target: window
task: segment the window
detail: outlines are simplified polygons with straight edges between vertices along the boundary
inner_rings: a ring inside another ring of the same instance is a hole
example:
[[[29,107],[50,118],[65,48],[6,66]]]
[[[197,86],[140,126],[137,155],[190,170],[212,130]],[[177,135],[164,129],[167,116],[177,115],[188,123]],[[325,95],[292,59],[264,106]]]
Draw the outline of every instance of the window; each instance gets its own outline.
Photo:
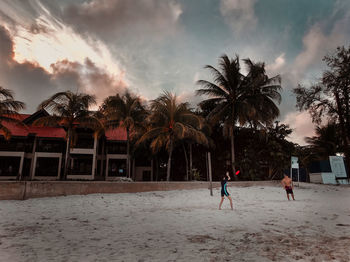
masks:
[[[17,176],[19,172],[19,169],[21,157],[9,157],[1,156],[0,159],[0,176]]]
[[[36,151],[39,152],[59,152],[57,153],[63,152],[63,141],[56,140],[40,139],[37,143]]]
[[[126,159],[109,159],[108,166],[108,176],[111,177],[118,177],[125,176],[127,175],[126,168]]]
[[[53,177],[58,176],[59,160],[59,158],[55,157],[38,157],[36,161],[35,177],[36,176],[51,176]]]
[[[14,151],[21,152],[25,151],[25,143],[26,143],[24,139],[19,139],[13,138],[7,141],[2,138],[0,138],[0,151]]]
[[[74,148],[79,148],[90,149],[94,148],[94,140],[93,133],[77,132],[76,140],[74,144]]]
[[[55,152],[59,153],[63,152],[63,147],[64,141],[54,140],[44,139],[40,139],[37,143],[36,152]]]
[[[127,152],[126,143],[124,142],[108,142],[107,149],[107,153],[110,154],[126,154]]]
[[[73,155],[71,155],[71,175],[90,175],[92,174],[92,170],[93,156],[91,155],[86,155],[80,154],[82,155],[75,154]]]

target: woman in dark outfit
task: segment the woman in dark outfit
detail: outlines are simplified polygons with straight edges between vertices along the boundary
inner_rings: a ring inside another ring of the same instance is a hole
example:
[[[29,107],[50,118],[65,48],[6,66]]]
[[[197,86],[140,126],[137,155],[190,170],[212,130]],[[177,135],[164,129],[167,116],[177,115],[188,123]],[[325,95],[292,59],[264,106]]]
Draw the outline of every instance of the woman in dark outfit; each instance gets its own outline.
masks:
[[[221,183],[221,200],[219,206],[219,210],[221,210],[221,207],[224,200],[224,196],[225,196],[229,199],[231,207],[231,210],[233,210],[233,205],[232,200],[229,193],[228,194],[227,187],[227,182],[231,179],[229,175],[229,172],[226,172],[226,175],[222,178]]]

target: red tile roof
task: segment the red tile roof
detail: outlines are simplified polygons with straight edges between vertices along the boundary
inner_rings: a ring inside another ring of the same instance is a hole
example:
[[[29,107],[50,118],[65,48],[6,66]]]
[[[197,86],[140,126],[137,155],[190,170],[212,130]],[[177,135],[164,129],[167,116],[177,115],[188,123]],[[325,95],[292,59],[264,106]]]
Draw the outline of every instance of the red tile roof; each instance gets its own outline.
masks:
[[[25,137],[29,135],[30,134],[34,134],[39,137],[52,138],[64,138],[66,137],[66,133],[64,129],[59,127],[46,127],[28,126],[24,126],[16,125],[15,123],[3,122],[2,123],[3,125],[8,128],[11,132],[12,136],[16,136]],[[16,116],[13,117],[15,118],[22,121],[29,117],[31,115],[27,114],[20,114]],[[0,135],[3,135],[3,131],[0,130]]]
[[[39,137],[48,138],[66,138],[66,132],[63,128],[59,127],[51,127],[29,126],[20,126],[13,123],[3,122],[1,123],[10,130],[13,136],[17,136],[24,137],[28,136],[30,134],[34,134]],[[112,141],[126,141],[127,137],[126,130],[123,128],[119,127],[114,129],[110,129],[105,132],[106,139]],[[14,117],[22,121],[31,116],[32,115],[26,114],[20,114]],[[0,129],[0,135],[3,135],[3,133]]]
[[[20,126],[13,123],[3,122],[2,121],[2,125],[9,129],[11,133],[12,136],[21,136],[25,137],[28,136],[29,132],[28,133],[29,129],[23,126]],[[0,135],[2,135],[4,134],[2,130],[0,130]]]
[[[13,116],[13,118],[20,119],[18,120],[22,121],[31,116],[30,114],[18,114],[17,116]]]
[[[49,127],[36,127],[30,126],[29,129],[29,133],[35,133],[37,137],[54,138],[64,138],[66,137],[66,133],[64,129],[63,128]]]
[[[105,132],[105,137],[106,135],[107,140],[118,141],[125,141],[127,140],[127,136],[126,131],[124,128],[118,127],[119,128],[111,129],[110,129]]]

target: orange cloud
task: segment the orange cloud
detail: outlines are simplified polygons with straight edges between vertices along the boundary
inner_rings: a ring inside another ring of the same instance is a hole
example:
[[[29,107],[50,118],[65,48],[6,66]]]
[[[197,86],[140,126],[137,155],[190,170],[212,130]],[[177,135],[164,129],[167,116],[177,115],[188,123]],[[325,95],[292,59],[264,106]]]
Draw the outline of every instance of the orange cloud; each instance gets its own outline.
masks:
[[[21,62],[16,61],[13,56],[14,50],[14,44],[9,32],[5,28],[0,26],[0,73],[1,85],[14,90],[16,94],[16,98],[23,101],[27,104],[27,110],[32,113],[39,103],[56,92],[66,90],[78,91],[96,95],[98,102],[102,102],[105,97],[119,92],[123,92],[127,86],[123,72],[112,74],[105,69],[100,67],[87,57],[83,63],[75,61],[70,61],[66,59],[56,62],[50,65],[50,70],[46,70],[37,63],[27,61]]]
[[[308,112],[304,111],[302,112],[294,112],[288,113],[282,122],[287,124],[293,129],[293,133],[289,136],[289,140],[290,140],[301,145],[306,145],[305,138],[306,137],[310,137],[315,135],[315,126]]]

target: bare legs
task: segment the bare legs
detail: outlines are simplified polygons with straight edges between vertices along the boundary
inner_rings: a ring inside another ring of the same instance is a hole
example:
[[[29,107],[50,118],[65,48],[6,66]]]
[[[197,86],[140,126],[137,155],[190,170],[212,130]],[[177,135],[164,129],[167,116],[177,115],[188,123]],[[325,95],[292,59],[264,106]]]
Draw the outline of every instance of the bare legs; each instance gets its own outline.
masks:
[[[233,206],[232,199],[230,196],[227,196],[230,202],[231,210],[233,210]],[[219,206],[219,210],[221,210],[221,207],[224,200],[224,197],[221,197],[221,200]]]
[[[232,199],[229,195],[228,198],[230,202],[231,210],[233,210],[233,206]]]
[[[224,197],[221,197],[221,200],[219,206],[219,210],[221,210],[221,207],[224,200]]]
[[[287,197],[289,201],[290,199],[289,194],[287,192]],[[294,195],[295,194],[291,194],[293,200],[295,200]]]

